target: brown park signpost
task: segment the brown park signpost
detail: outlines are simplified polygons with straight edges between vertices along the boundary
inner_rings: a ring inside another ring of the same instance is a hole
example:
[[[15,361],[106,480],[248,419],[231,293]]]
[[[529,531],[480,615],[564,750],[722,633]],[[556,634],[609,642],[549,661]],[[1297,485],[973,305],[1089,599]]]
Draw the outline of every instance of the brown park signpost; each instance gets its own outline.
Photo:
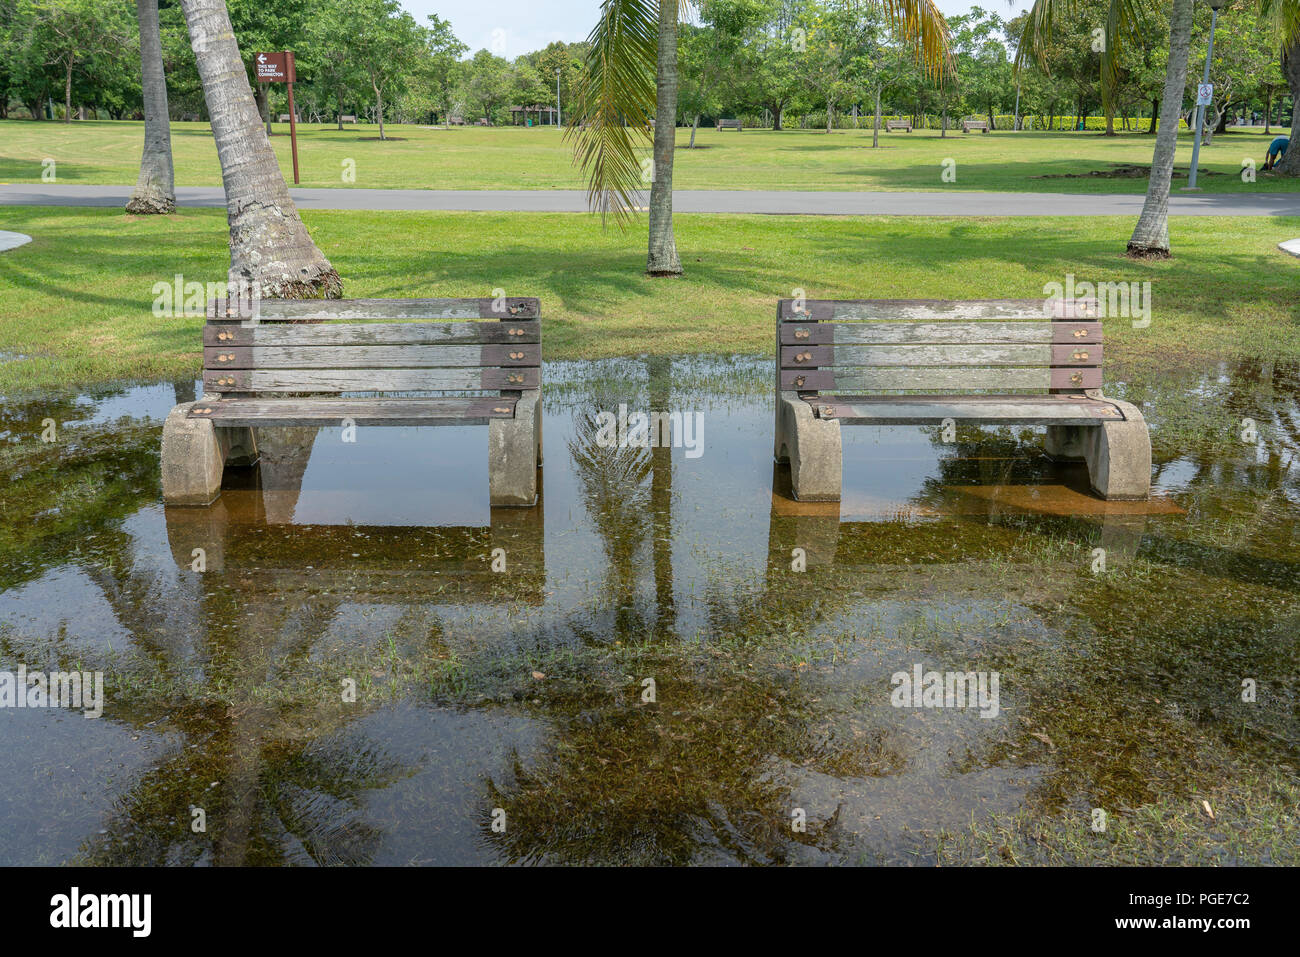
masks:
[[[291,144],[295,185],[299,184],[299,169],[296,136],[296,112],[293,88],[296,77],[294,54],[291,50],[282,52],[261,52],[254,55],[256,78],[259,82],[277,83],[282,82],[287,84],[288,102],[291,133]]]

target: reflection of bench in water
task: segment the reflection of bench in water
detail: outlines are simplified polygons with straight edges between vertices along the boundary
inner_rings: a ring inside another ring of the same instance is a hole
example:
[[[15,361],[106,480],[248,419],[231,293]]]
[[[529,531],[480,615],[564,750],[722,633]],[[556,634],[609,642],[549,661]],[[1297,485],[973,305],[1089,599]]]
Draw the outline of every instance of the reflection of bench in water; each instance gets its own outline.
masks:
[[[1151,503],[1105,503],[1061,486],[941,486],[917,503],[899,503],[893,516],[883,515],[880,521],[840,521],[840,503],[810,503],[793,500],[788,471],[778,468],[774,471],[769,531],[769,570],[789,572],[794,548],[802,549],[808,570],[878,571],[888,576],[890,568],[999,562],[1012,564],[1040,562],[1034,548],[1051,537],[1078,543],[1080,568],[1086,571],[1094,560],[1093,549],[1104,548],[1107,568],[1134,558],[1147,526]]]
[[[391,603],[542,603],[545,584],[543,509],[540,500],[534,510],[492,508],[490,526],[445,526],[310,525],[277,523],[277,515],[284,512],[283,493],[251,489],[229,491],[213,506],[203,509],[169,506],[165,510],[169,545],[178,567],[197,570],[200,556],[205,574],[238,576],[242,587],[264,593],[330,595],[352,602]]]

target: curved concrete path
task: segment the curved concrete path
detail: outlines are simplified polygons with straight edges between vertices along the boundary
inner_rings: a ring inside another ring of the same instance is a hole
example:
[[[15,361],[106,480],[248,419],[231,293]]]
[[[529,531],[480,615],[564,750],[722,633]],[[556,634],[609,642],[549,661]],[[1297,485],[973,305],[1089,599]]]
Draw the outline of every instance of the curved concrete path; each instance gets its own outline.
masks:
[[[32,237],[22,233],[0,230],[0,252],[2,252],[19,247],[32,241]]]
[[[674,207],[677,212],[830,215],[1009,216],[1058,216],[1139,215],[1144,195],[961,192],[678,190],[674,192]],[[296,204],[303,209],[585,212],[588,208],[584,190],[418,190],[297,188],[290,190]],[[1170,197],[1170,215],[1195,216],[1300,216],[1300,193],[1175,194]],[[125,206],[134,186],[102,186],[11,184],[0,186],[0,205]],[[178,187],[177,204],[189,207],[225,207],[222,187]]]

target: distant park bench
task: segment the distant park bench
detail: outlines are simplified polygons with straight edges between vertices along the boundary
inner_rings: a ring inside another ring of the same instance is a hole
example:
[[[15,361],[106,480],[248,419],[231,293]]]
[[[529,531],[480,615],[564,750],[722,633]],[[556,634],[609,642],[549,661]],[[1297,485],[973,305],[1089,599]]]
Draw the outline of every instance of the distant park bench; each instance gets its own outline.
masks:
[[[356,124],[357,122],[357,115],[345,114],[340,116],[340,122]]]
[[[962,120],[962,133],[968,133],[974,131],[979,131],[986,133],[990,130],[987,121],[983,120]]]
[[[1149,494],[1151,452],[1148,431],[1141,412],[1129,403],[1102,396],[1102,331],[1095,300],[981,300],[969,301],[908,300],[780,301],[778,309],[775,460],[789,463],[794,498],[804,501],[839,501],[841,496],[841,425],[1021,424],[1047,426],[1046,450],[1053,459],[1086,461],[1092,488],[1105,499],[1145,499]]]
[[[200,118],[197,113],[182,113],[179,119],[183,122],[197,122]]]
[[[740,131],[743,129],[741,119],[718,119],[716,122],[716,130],[720,131],[726,129],[733,129]]]
[[[448,117],[448,125],[457,125],[462,126],[466,124],[463,116],[453,115]]]
[[[279,114],[278,122],[283,123],[287,123],[290,119],[290,114]],[[295,115],[295,123],[302,123],[302,119],[300,115]]]
[[[891,120],[886,121],[886,131],[901,130],[911,133],[912,129],[912,125],[910,120],[907,119]]]
[[[175,406],[165,421],[162,445],[163,494],[168,504],[204,505],[219,497],[224,464],[254,464],[258,456],[254,428],[277,426],[404,426],[489,425],[490,504],[529,507],[536,500],[540,459],[540,302],[525,299],[263,300],[242,312],[221,299],[210,302],[204,333],[203,399]],[[457,392],[455,396],[353,398],[342,393]]]

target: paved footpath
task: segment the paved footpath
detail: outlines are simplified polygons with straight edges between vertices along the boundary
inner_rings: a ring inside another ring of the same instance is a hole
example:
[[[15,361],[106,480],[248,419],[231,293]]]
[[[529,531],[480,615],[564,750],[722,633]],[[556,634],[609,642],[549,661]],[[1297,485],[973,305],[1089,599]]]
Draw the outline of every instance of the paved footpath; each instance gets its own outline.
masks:
[[[1003,216],[1136,216],[1142,208],[1143,195],[962,192],[863,192],[724,190],[679,190],[674,192],[674,208],[677,212],[833,215]],[[303,209],[582,212],[588,209],[584,190],[415,190],[295,188],[290,191],[297,205]],[[1170,200],[1170,215],[1205,216],[1300,216],[1300,193],[1182,194],[1175,191]],[[124,206],[134,186],[109,186],[12,184],[0,186],[0,205]],[[225,207],[224,193],[220,187],[182,187],[177,190],[178,204],[191,207]]]

